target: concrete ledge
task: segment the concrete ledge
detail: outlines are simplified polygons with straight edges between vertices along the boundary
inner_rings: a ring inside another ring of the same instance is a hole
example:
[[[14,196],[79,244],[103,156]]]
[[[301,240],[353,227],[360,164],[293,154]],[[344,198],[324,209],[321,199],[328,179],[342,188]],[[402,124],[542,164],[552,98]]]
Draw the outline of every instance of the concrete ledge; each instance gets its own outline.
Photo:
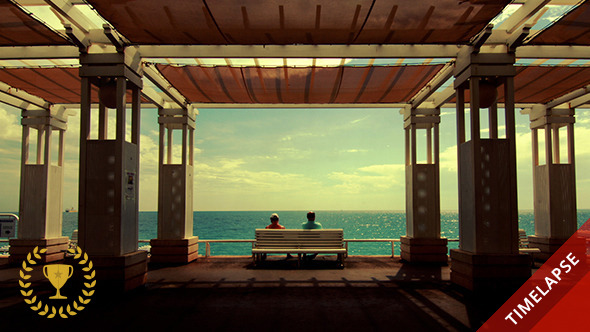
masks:
[[[152,256],[157,255],[186,255],[198,251],[198,243],[190,246],[152,246],[150,250]]]
[[[526,255],[522,254],[477,254],[459,249],[451,249],[450,252],[451,259],[465,262],[474,265],[517,265],[530,264],[530,257]]]
[[[448,250],[446,245],[410,245],[401,243],[400,247],[402,252],[406,252],[412,254],[443,254],[446,256]]]
[[[448,260],[447,251],[447,238],[431,239],[414,238],[412,237],[404,236],[400,238],[401,246],[401,259],[410,263],[426,263],[447,264]]]
[[[428,246],[442,246],[442,245],[446,246],[448,242],[449,241],[445,238],[436,238],[432,239],[422,238],[417,238],[406,236],[402,236],[399,241],[403,244],[409,245]]]
[[[150,245],[153,246],[167,246],[171,247],[180,246],[189,246],[197,244],[198,238],[198,236],[194,236],[183,239],[154,239],[150,240]]]
[[[151,246],[151,254],[150,263],[161,264],[185,264],[194,261],[198,256],[198,236],[194,236],[186,239],[171,240],[152,239],[150,242]]]
[[[147,252],[143,251],[136,251],[120,256],[96,256],[90,257],[94,265],[96,272],[97,287],[101,287],[101,291],[105,290],[109,292],[118,293],[128,291],[141,286],[145,285],[147,278]]]
[[[21,264],[24,259],[26,259],[28,253],[33,251],[35,247],[39,247],[39,249],[44,249],[48,250],[44,254],[39,253],[41,257],[40,263],[46,263],[63,260],[64,258],[65,252],[68,248],[69,241],[68,237],[57,237],[59,238],[39,239],[10,239],[9,242],[10,246],[9,251],[9,264]]]
[[[152,255],[150,258],[150,263],[157,264],[186,264],[192,262],[198,258],[198,252],[194,252],[194,253],[182,255]]]
[[[62,244],[66,244],[70,241],[68,237],[54,237],[56,238],[36,239],[10,239],[9,242],[10,246],[44,246],[44,247]]]
[[[477,292],[481,291],[490,292],[496,291],[505,292],[512,292],[523,284],[531,275],[530,258],[528,255],[514,254],[476,254],[458,249],[453,249],[450,251],[451,261],[451,282],[469,290]]]
[[[562,239],[543,237],[533,235],[528,237],[529,241],[529,248],[539,248],[541,251],[541,253],[535,253],[534,258],[538,260],[545,261],[549,259],[568,239]]]
[[[446,253],[444,254],[412,254],[405,252],[401,252],[401,259],[409,263],[419,263],[448,264],[448,257]]]

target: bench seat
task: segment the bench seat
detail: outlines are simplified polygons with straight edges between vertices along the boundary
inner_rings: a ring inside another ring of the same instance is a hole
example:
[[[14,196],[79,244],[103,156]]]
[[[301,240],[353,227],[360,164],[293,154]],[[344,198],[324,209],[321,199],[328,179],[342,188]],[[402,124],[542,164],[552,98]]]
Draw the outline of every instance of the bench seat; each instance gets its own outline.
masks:
[[[524,229],[519,229],[519,253],[531,254],[534,253],[539,253],[542,251],[538,248],[530,248],[528,238]]]
[[[256,229],[255,234],[256,241],[253,244],[252,252],[254,264],[258,263],[264,254],[298,254],[298,265],[300,264],[301,254],[337,254],[339,263],[343,265],[343,260],[347,253],[343,240],[343,229],[315,229],[311,230],[285,229],[278,230],[274,229]]]

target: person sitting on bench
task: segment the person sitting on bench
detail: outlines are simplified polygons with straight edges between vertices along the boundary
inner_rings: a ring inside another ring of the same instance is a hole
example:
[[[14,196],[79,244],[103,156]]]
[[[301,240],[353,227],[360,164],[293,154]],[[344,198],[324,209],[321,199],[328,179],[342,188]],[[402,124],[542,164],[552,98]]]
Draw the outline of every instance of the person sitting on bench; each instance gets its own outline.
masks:
[[[270,221],[271,223],[267,226],[264,228],[269,229],[285,229],[285,226],[280,225],[279,222],[279,217],[277,213],[273,213],[270,217]],[[288,253],[286,258],[288,259],[292,258],[291,254],[289,253]],[[266,259],[266,254],[263,254],[263,260]]]
[[[278,214],[274,213],[270,216],[270,222],[272,223],[267,226],[266,225],[266,229],[285,229],[285,227],[279,224],[279,218]]]
[[[322,225],[318,222],[315,222],[315,212],[311,211],[307,212],[307,217],[308,221],[303,223],[302,223],[301,227],[304,229],[322,229]],[[314,254],[304,254],[304,259],[309,260],[313,260],[318,254],[316,253]]]

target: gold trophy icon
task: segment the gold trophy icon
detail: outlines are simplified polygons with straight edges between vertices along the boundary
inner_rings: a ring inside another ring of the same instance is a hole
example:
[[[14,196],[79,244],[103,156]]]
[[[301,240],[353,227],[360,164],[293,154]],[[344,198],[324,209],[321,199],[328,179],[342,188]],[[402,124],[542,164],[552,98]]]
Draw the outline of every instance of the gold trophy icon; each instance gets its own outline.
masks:
[[[45,276],[57,290],[56,295],[49,297],[49,299],[67,299],[67,297],[60,294],[60,290],[71,276],[72,276],[73,272],[73,268],[71,265],[59,264],[53,264],[51,265],[47,265],[43,267],[43,272]]]

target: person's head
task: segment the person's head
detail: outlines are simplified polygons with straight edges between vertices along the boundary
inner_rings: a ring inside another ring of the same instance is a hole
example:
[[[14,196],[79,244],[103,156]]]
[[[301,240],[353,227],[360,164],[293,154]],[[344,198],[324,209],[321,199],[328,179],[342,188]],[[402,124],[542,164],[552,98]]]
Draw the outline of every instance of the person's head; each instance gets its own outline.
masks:
[[[312,211],[311,211],[307,213],[307,217],[308,221],[315,221],[315,213]]]
[[[270,216],[270,221],[273,223],[278,223],[279,219],[279,218],[278,214],[274,213]]]

